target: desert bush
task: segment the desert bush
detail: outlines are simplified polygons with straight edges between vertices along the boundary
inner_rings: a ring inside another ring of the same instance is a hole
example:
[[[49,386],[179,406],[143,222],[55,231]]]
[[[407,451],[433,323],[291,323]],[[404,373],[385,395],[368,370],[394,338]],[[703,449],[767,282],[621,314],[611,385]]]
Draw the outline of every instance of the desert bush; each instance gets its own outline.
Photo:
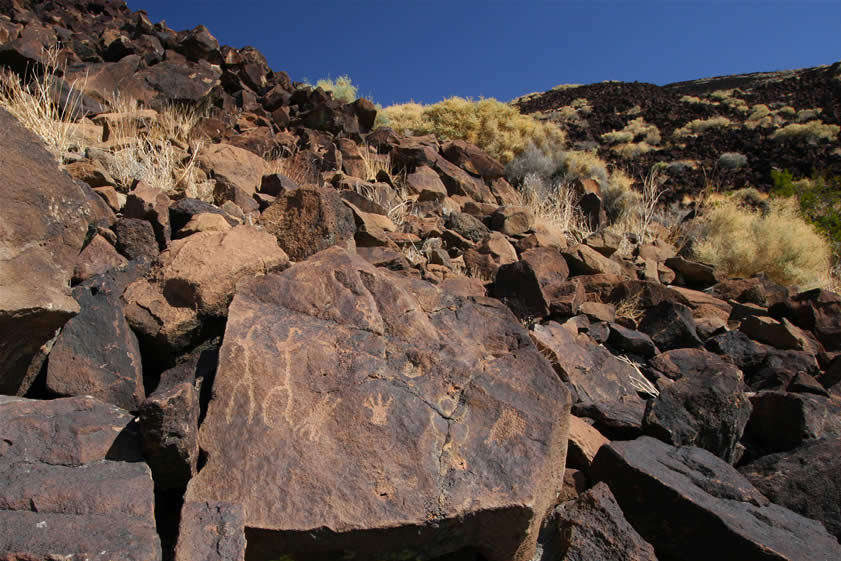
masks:
[[[611,147],[611,150],[626,159],[631,159],[643,154],[656,150],[659,150],[659,148],[651,145],[644,141],[636,143],[630,142],[621,144]]]
[[[548,153],[559,149],[564,140],[564,133],[551,123],[543,123],[529,116],[520,114],[513,106],[489,98],[473,101],[458,97],[452,97],[432,105],[421,106],[417,104],[397,105],[383,109],[383,116],[396,131],[405,134],[434,134],[442,139],[461,139],[476,145],[503,163],[509,162],[532,145]]]
[[[684,103],[710,105],[714,103],[709,100],[700,98],[696,96],[685,95],[680,98],[680,101]]]
[[[321,79],[316,82],[316,86],[332,94],[334,99],[339,100],[345,103],[351,103],[357,99],[358,88],[352,84],[351,78],[347,75],[343,75],[333,80],[329,79]]]
[[[802,218],[794,201],[790,199],[776,199],[771,201],[767,212],[755,211],[731,197],[707,207],[705,211],[693,224],[693,251],[697,259],[711,264],[727,275],[749,277],[762,271],[777,282],[786,285],[797,285],[802,289],[826,285],[829,280],[830,248],[827,240]]]
[[[615,130],[601,135],[602,140],[610,144],[631,143],[635,141],[641,141],[647,144],[658,144],[661,140],[660,132],[655,125],[649,124],[645,122],[644,118],[638,117],[628,122],[624,128],[620,130]]]
[[[747,157],[742,154],[734,152],[728,152],[720,154],[717,165],[720,169],[733,170],[743,168],[747,163]]]
[[[841,257],[841,177],[833,177],[828,179],[816,173],[812,178],[803,178],[795,180],[793,174],[785,170],[772,170],[771,175],[774,185],[772,192],[775,196],[783,197],[796,198],[803,214],[818,230],[828,237],[833,247],[836,261]]]
[[[800,110],[797,113],[796,118],[798,122],[806,122],[817,119],[822,112],[822,108],[816,108],[812,109],[808,109]]]
[[[706,119],[697,119],[690,122],[674,131],[674,136],[679,137],[691,136],[696,135],[712,128],[722,128],[731,126],[731,122],[727,117],[717,116]]]
[[[800,137],[805,138],[811,141],[826,140],[833,140],[837,138],[841,129],[838,125],[825,124],[819,120],[814,120],[804,124],[796,123],[792,123],[774,131],[770,138],[773,139],[781,139],[793,137]]]

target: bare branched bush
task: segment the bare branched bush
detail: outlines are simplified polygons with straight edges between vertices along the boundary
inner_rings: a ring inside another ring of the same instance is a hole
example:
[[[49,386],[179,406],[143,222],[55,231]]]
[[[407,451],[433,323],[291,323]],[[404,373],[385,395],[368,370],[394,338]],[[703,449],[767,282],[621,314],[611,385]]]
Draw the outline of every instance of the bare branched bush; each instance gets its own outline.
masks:
[[[536,224],[563,235],[575,242],[580,242],[592,232],[578,205],[578,194],[566,183],[558,182],[549,184],[537,174],[528,174],[523,182],[520,192],[523,206],[527,207],[534,215]]]

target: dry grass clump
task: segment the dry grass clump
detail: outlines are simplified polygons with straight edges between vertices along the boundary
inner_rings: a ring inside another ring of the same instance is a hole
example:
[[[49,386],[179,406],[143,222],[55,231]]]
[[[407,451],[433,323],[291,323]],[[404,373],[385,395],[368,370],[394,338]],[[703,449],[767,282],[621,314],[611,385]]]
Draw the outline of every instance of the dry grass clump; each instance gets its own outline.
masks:
[[[76,145],[74,122],[81,96],[75,89],[75,83],[69,84],[68,100],[63,109],[53,102],[55,92],[60,89],[60,81],[54,74],[59,68],[58,58],[60,52],[58,48],[44,49],[43,56],[45,61],[43,74],[35,77],[27,84],[23,83],[19,76],[7,69],[0,73],[0,106],[10,112],[27,128],[43,139],[48,150],[60,161],[65,153]]]
[[[797,112],[796,118],[798,122],[806,122],[817,119],[819,115],[823,112],[822,108],[815,108],[811,109],[804,109]]]
[[[775,199],[770,201],[767,211],[754,210],[731,198],[711,205],[695,222],[693,230],[696,240],[692,248],[698,259],[711,264],[728,275],[747,277],[763,271],[775,281],[785,285],[798,285],[802,290],[829,284],[829,275],[831,251],[827,240],[817,233],[814,228],[801,217],[794,201],[786,199]]]
[[[203,145],[203,140],[193,133],[194,128],[202,116],[202,112],[192,107],[170,104],[158,112],[142,110],[136,100],[115,98],[111,104],[116,111],[108,121],[109,137],[106,145],[113,156],[107,162],[108,171],[123,189],[128,189],[135,180],[140,181],[169,193],[182,192],[187,196],[208,200],[212,194],[212,185],[196,166],[196,160]]]
[[[541,177],[533,172],[525,177],[520,190],[522,205],[528,208],[534,216],[536,225],[541,226],[550,231],[562,234],[575,243],[581,242],[585,238],[592,233],[585,218],[578,207],[578,194],[569,184],[561,182],[548,183]]]
[[[779,139],[793,137],[802,137],[812,141],[823,140],[835,140],[838,136],[841,129],[838,125],[826,124],[819,120],[813,120],[804,124],[794,123],[785,126],[775,131],[770,138],[775,139]]]
[[[713,128],[722,128],[729,127],[731,123],[730,119],[722,116],[717,116],[706,119],[696,119],[679,128],[674,131],[674,136],[681,137],[693,136]]]
[[[458,97],[453,97],[432,105],[423,106],[413,103],[388,107],[382,110],[384,121],[401,134],[434,134],[442,139],[461,139],[480,147],[493,157],[504,163],[510,162],[530,145],[534,145],[547,152],[558,149],[564,142],[564,133],[554,125],[540,122],[532,117],[520,114],[513,106],[489,98],[473,101]]]
[[[652,151],[659,150],[659,147],[650,145],[648,142],[643,141],[636,143],[630,142],[621,144],[611,147],[611,150],[626,159],[631,159],[643,154],[648,153]]]
[[[268,175],[277,173],[285,176],[291,179],[300,186],[310,184],[318,185],[321,181],[318,166],[305,152],[298,152],[296,151],[283,157],[273,159],[268,161],[264,173]]]

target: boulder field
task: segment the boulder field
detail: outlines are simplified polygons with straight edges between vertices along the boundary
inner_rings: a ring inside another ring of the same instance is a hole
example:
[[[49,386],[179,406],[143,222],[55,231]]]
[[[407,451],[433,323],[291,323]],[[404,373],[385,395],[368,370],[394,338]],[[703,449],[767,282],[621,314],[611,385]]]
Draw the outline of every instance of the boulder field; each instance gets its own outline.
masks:
[[[0,560],[139,561],[401,560],[546,561],[594,559],[724,559],[841,560],[841,494],[837,478],[841,435],[841,295],[781,286],[764,276],[731,280],[659,239],[644,244],[604,229],[575,243],[543,225],[504,178],[502,165],[470,143],[400,135],[374,124],[376,109],[365,99],[346,104],[270,69],[258,50],[221,46],[204,26],[178,33],[117,1],[70,2],[0,1],[0,66],[23,76],[44,64],[42,47],[62,43],[66,80],[86,72],[76,127],[87,135],[87,146],[54,157],[34,134],[0,108]],[[207,145],[181,155],[211,187],[205,198],[114,176],[112,131],[122,119],[158,120],[168,103],[202,104],[207,110],[195,125]],[[142,102],[142,112],[125,114],[110,106],[109,93],[118,89]],[[587,204],[600,217],[602,201],[592,192]]]

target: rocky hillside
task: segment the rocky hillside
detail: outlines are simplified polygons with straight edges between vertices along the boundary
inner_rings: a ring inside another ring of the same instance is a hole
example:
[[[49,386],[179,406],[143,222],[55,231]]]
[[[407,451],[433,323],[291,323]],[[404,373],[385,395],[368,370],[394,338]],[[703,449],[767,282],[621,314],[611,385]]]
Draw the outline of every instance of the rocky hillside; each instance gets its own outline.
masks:
[[[841,559],[841,295],[820,289],[802,292],[763,275],[731,279],[656,236],[621,235],[606,227],[599,197],[584,180],[580,205],[597,231],[580,238],[553,227],[504,177],[504,165],[465,140],[404,136],[374,125],[377,111],[369,101],[340,102],[321,89],[299,88],[253,49],[221,46],[205,27],[176,32],[117,1],[0,1],[0,64],[3,68],[0,142],[0,560],[147,561],[391,560],[552,561],[582,559],[711,560],[817,560]],[[608,130],[581,120],[582,141]]]
[[[722,189],[752,186],[765,190],[772,184],[770,173],[773,168],[789,170],[799,177],[810,176],[815,172],[828,176],[841,176],[841,140],[837,126],[841,124],[841,66],[841,62],[832,65],[798,70],[718,77],[658,86],[652,84],[613,82],[576,86],[561,86],[548,92],[531,94],[514,101],[521,111],[555,123],[568,132],[568,138],[584,149],[596,149],[601,157],[618,167],[643,174],[658,162],[666,167],[675,189],[671,196],[696,193],[710,183]]]

